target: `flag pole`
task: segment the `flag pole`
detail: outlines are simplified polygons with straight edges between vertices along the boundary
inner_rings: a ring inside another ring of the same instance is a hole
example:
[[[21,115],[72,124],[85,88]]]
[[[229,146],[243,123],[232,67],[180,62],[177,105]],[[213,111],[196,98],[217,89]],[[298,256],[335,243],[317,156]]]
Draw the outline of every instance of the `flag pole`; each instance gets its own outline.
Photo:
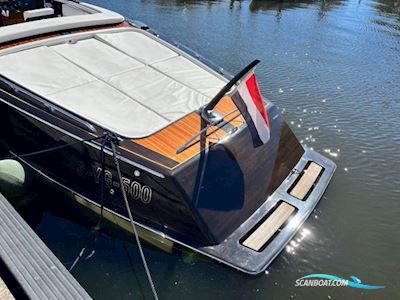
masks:
[[[260,63],[260,60],[256,59],[247,66],[231,79],[218,93],[208,104],[202,107],[201,112],[201,116],[206,122],[210,123],[210,116],[209,112],[213,110],[214,108],[225,94],[244,76],[259,63]]]

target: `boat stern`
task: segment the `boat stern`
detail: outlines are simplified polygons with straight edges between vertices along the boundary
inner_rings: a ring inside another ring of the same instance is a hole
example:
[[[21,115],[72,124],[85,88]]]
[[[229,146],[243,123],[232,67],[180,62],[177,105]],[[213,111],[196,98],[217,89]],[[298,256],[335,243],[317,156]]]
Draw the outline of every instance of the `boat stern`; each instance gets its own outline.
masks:
[[[243,126],[226,139],[220,141],[186,166],[184,170],[179,170],[178,181],[185,192],[194,217],[209,243],[204,245],[188,244],[192,249],[249,274],[262,273],[289,242],[320,200],[332,177],[336,167],[334,162],[313,150],[303,147],[273,104],[268,104],[267,108],[271,121],[271,138],[265,145],[259,146],[253,144],[251,134],[247,126]]]
[[[312,150],[306,148],[304,154],[288,176],[269,198],[239,227],[222,242],[217,245],[209,246],[198,249],[206,255],[246,273],[255,275],[265,271],[274,259],[285,247],[290,241],[303,223],[309,216],[321,198],[331,179],[336,168],[335,163]]]

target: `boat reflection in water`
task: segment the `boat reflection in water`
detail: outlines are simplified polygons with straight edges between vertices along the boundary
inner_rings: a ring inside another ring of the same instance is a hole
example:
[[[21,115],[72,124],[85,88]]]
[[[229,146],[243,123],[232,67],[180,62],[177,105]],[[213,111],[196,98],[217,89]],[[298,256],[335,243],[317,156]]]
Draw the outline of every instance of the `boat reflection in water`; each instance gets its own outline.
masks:
[[[321,20],[328,11],[336,9],[341,6],[345,4],[346,1],[344,0],[324,1],[312,0],[289,1],[291,0],[274,1],[252,0],[249,7],[250,11],[254,13],[256,12],[263,11],[268,12],[266,11],[276,12],[276,16],[278,20],[280,19],[283,11],[288,10],[300,8],[305,8],[309,6],[315,6],[318,10],[318,15]]]

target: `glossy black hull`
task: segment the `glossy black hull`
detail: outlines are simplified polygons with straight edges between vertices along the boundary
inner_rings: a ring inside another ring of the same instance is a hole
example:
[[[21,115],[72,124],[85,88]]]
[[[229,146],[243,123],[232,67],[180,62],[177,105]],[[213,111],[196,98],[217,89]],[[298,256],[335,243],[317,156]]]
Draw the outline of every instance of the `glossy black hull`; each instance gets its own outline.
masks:
[[[305,151],[273,105],[269,103],[267,107],[271,122],[271,142],[261,147],[253,147],[251,135],[246,126],[239,128],[235,134],[221,141],[187,162],[171,170],[167,170],[145,162],[139,157],[131,157],[120,146],[118,150],[124,185],[137,225],[247,273],[257,274],[263,271],[283,248],[316,205],[328,184],[336,166],[329,160],[310,150]],[[101,139],[93,141],[83,141],[95,136],[92,132],[59,116],[51,110],[40,108],[7,88],[0,90],[1,139],[12,154],[17,155],[73,143],[73,145],[56,151],[24,158],[24,162],[55,183],[90,203],[99,206],[103,205],[107,211],[123,219],[128,220],[110,147],[105,148],[105,196],[103,202],[101,196]],[[286,227],[260,251],[255,251],[242,245],[243,238],[283,200],[296,208],[296,223]],[[288,194],[289,189],[299,175],[295,170],[302,171],[310,160],[323,166],[324,171],[306,201],[297,200]],[[102,128],[97,128],[96,132],[102,132]]]
[[[62,128],[63,122],[59,122],[55,125],[18,107],[12,107],[2,101],[0,105],[2,130],[1,139],[3,145],[13,155],[28,153],[71,143],[75,145],[55,151],[30,157],[24,159],[30,166],[44,175],[77,194],[100,205],[102,201],[100,196],[101,192],[100,176],[101,172],[101,141],[85,142],[78,143],[89,136],[79,129],[75,132],[84,134],[76,135],[67,128]],[[120,164],[124,183],[135,219],[142,224],[178,238],[195,239],[204,242],[202,234],[192,219],[191,214],[171,179],[155,171],[147,171],[137,167],[135,162],[122,158]],[[105,147],[105,181],[104,207],[124,217],[128,217],[121,194],[117,175],[110,147]],[[175,216],[179,212],[179,221]]]

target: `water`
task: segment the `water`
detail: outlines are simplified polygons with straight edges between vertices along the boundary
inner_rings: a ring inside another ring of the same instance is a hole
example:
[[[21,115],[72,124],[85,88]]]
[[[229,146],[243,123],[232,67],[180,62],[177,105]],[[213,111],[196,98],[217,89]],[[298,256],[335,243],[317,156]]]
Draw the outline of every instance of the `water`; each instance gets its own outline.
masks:
[[[278,106],[302,143],[328,156],[336,162],[338,169],[325,195],[315,211],[302,228],[310,232],[296,247],[288,248],[272,263],[267,274],[257,277],[250,277],[205,259],[177,253],[170,255],[146,245],[145,250],[158,292],[161,299],[300,299],[304,298],[321,299],[357,298],[370,299],[400,299],[400,283],[398,276],[400,269],[400,129],[400,2],[395,0],[357,1],[187,1],[149,0],[145,1],[123,0],[118,1],[90,0],[89,2],[115,10],[132,19],[140,20],[197,51],[233,74],[257,57],[263,61],[256,71],[264,94]],[[70,266],[84,247],[86,257],[95,248],[95,254],[89,259],[82,259],[71,272],[95,299],[152,299],[136,246],[128,238],[112,234],[95,234],[83,218],[64,219],[70,214],[64,211],[44,214],[36,230],[66,266]],[[346,288],[301,288],[293,286],[296,279],[311,273],[327,273],[347,278],[354,274],[366,284],[387,286],[382,290],[371,291]],[[52,202],[57,203],[59,195],[48,197]],[[294,240],[302,238],[299,233]]]

